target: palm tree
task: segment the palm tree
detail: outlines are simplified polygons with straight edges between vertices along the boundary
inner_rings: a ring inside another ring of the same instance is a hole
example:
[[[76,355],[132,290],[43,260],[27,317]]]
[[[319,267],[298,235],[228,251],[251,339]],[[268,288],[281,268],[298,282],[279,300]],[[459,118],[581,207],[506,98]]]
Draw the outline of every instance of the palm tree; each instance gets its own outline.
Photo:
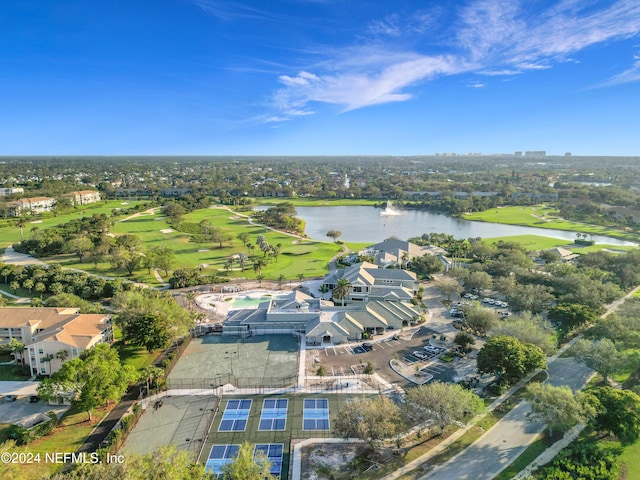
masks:
[[[23,234],[24,228],[27,224],[27,220],[24,218],[19,218],[16,224],[20,230],[21,238],[22,241],[24,238]]]
[[[195,293],[194,291],[190,291],[188,292],[187,292],[186,296],[188,303],[189,309],[192,309],[195,304]]]
[[[337,281],[336,287],[333,289],[332,296],[335,298],[342,300],[342,306],[346,305],[345,304],[345,297],[347,297],[352,287],[352,285],[349,280],[345,278],[342,278]]]
[[[15,338],[13,338],[8,342],[7,346],[11,352],[16,358],[19,354],[21,365],[23,362],[23,354],[25,347],[25,346],[22,342]]]
[[[278,278],[279,284],[280,282],[279,289],[282,289],[282,283],[283,283],[285,279],[285,275],[284,274],[280,274]]]
[[[262,287],[262,281],[264,280],[265,276],[262,274],[258,274],[257,277],[256,277],[259,282],[259,287]]]
[[[304,277],[304,274],[303,273],[299,273],[297,276],[300,282],[301,281],[302,281]]]
[[[158,385],[158,380],[162,378],[165,374],[164,370],[154,365],[149,365],[143,370],[141,374],[141,378],[146,384],[148,394],[150,393],[150,389],[151,385],[155,383],[156,389]]]
[[[69,354],[68,350],[62,349],[55,354],[55,357],[60,360],[61,363],[65,363],[63,362],[68,358]]]
[[[239,253],[237,259],[242,271],[244,272],[244,270],[248,261],[248,259],[247,255],[243,253]]]
[[[404,251],[401,257],[401,269],[405,268],[406,270],[407,263],[409,259],[409,253]]]
[[[266,267],[266,263],[263,259],[259,259],[257,260],[256,260],[253,266],[254,270],[258,275],[262,274],[262,269],[265,265]]]
[[[51,368],[51,360],[54,360],[52,359],[57,358],[52,354],[47,354],[46,356],[42,357],[42,361],[47,362],[48,362],[49,366],[49,367],[48,373],[50,377],[52,373]]]

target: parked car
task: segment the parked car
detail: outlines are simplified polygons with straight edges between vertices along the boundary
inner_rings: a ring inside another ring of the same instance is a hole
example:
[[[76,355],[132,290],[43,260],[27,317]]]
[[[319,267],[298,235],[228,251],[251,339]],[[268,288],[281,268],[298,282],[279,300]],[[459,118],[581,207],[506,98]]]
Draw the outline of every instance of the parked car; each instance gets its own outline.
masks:
[[[415,351],[411,354],[414,356],[419,359],[424,359],[428,357],[423,353],[419,351]]]
[[[16,395],[5,395],[4,397],[4,401],[8,402],[12,402],[16,401],[17,397]]]
[[[39,401],[39,397],[36,395],[32,395],[31,397],[30,395],[29,402],[32,403],[37,403]]]
[[[361,345],[361,346],[364,350],[368,352],[369,351],[373,350],[373,344],[368,342],[366,342]]]

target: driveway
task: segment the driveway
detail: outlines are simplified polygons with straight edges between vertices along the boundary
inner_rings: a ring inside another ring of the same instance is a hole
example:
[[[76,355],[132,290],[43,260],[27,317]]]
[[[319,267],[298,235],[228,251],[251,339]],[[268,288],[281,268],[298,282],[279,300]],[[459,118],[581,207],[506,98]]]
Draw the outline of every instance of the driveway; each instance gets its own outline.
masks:
[[[522,402],[515,407],[478,440],[470,446],[441,466],[421,478],[432,480],[475,480],[492,479],[504,466],[520,455],[545,427],[545,423],[527,421],[526,415],[531,409],[528,402]],[[570,358],[559,358],[548,365],[549,376],[548,383],[555,386],[568,386],[575,391],[583,387],[593,371],[587,367]]]

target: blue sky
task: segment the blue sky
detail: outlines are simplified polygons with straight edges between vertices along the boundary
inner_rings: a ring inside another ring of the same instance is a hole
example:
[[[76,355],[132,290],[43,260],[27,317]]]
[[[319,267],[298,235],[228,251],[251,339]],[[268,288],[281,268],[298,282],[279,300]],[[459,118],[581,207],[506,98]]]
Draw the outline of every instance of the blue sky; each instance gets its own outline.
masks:
[[[86,154],[91,155],[161,154],[234,155],[415,155],[449,152],[510,153],[517,150],[546,150],[551,154],[640,155],[640,2],[636,0],[521,0],[412,1],[406,0],[282,0],[240,1],[194,0],[24,0],[3,2],[0,12],[0,155]]]

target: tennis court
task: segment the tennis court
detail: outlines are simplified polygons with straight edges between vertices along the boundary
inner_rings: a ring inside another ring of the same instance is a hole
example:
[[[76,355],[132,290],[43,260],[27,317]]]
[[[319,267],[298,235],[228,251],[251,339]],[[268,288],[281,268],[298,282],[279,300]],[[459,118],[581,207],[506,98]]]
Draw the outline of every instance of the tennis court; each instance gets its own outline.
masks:
[[[252,400],[248,399],[243,399],[241,400],[229,400],[226,405],[218,431],[220,432],[241,431],[245,430],[248,418],[251,410]]]
[[[222,475],[223,467],[232,462],[237,455],[240,445],[236,444],[218,444],[212,446],[205,467],[207,471],[216,475]],[[270,462],[270,474],[279,477],[282,472],[284,453],[284,444],[280,443],[267,443],[265,444],[256,444],[254,447],[254,458],[260,454]]]
[[[208,335],[193,339],[167,378],[169,388],[205,388],[230,383],[240,387],[279,386],[295,383],[298,369],[298,337],[283,335],[268,335],[243,338],[232,336]]]
[[[262,411],[259,423],[259,431],[280,431],[286,429],[286,421],[288,410],[288,399],[284,398],[278,399],[264,399],[262,409]]]
[[[308,431],[322,431],[329,430],[330,425],[328,399],[318,398],[316,399],[304,399],[303,410],[303,430]]]
[[[209,396],[167,396],[151,403],[146,409],[128,436],[123,448],[124,452],[143,454],[151,453],[158,447],[170,444],[174,445],[179,449],[198,455],[204,441],[218,402],[216,397]]]

